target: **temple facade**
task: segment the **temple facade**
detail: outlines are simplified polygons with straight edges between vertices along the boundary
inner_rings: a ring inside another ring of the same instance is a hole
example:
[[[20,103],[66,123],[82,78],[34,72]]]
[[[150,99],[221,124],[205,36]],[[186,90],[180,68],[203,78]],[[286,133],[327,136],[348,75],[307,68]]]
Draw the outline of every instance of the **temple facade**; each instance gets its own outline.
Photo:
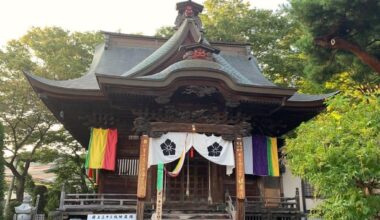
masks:
[[[202,23],[198,15],[202,12],[203,6],[191,1],[177,3],[178,16],[175,21],[176,32],[170,39],[105,32],[105,42],[96,47],[93,61],[87,73],[80,78],[62,81],[49,80],[26,72],[26,76],[35,91],[50,110],[79,143],[95,155],[95,147],[90,148],[98,137],[94,132],[108,129],[117,132],[114,138],[113,153],[107,160],[110,168],[104,169],[88,165],[90,169],[96,169],[98,189],[96,194],[72,194],[62,191],[61,202],[56,218],[78,218],[87,219],[90,215],[113,214],[133,214],[130,218],[143,219],[160,218],[227,219],[300,219],[307,209],[300,180],[292,176],[281,162],[281,149],[283,142],[279,137],[315,116],[324,109],[324,100],[334,94],[312,95],[299,94],[295,88],[283,88],[276,85],[263,76],[248,43],[210,42],[204,37]],[[262,155],[258,153],[262,144],[264,150]]]

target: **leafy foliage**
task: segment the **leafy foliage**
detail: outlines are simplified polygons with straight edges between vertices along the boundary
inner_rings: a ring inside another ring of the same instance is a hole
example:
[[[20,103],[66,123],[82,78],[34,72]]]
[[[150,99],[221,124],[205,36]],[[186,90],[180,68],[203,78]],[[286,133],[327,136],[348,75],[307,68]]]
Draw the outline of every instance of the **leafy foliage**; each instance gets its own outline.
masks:
[[[247,34],[250,25],[248,20],[250,13],[249,4],[244,2],[241,0],[209,0],[204,2],[204,6],[206,11],[201,17],[207,37],[211,40],[215,41],[236,42],[245,42],[247,39]]]
[[[156,32],[155,36],[157,37],[168,38],[172,36],[175,32],[175,30],[174,26],[164,26],[160,28],[156,31]]]
[[[20,202],[16,200],[11,200],[9,204],[6,208],[4,219],[8,220],[12,220],[15,213],[14,214],[15,207],[19,206],[20,204],[21,206],[21,202]]]
[[[298,38],[302,31],[294,20],[283,10],[275,12],[269,10],[255,9],[251,9],[249,4],[241,0],[209,0],[205,1],[206,12],[202,15],[202,19],[207,38],[213,41],[247,42],[251,45],[253,53],[264,74],[278,84],[288,86],[290,85],[295,86],[303,76],[303,68],[304,58],[294,43]]]
[[[41,76],[53,79],[66,79],[78,77],[84,72],[91,62],[94,46],[101,41],[101,35],[94,33],[71,33],[56,27],[48,28],[33,28],[25,35],[18,40],[13,40],[8,43],[3,51],[0,51],[0,121],[4,122],[5,132],[4,149],[9,157],[5,163],[12,173],[16,178],[16,192],[18,201],[22,201],[26,181],[29,168],[31,163],[39,161],[46,162],[53,161],[56,155],[54,148],[58,147],[61,140],[60,136],[64,134],[62,130],[57,129],[57,121],[42,103],[27,83],[22,71],[27,70]]]
[[[200,15],[202,20],[206,37],[209,41],[238,42],[247,43],[251,45],[253,53],[264,74],[278,84],[288,86],[304,86],[298,82],[303,78],[303,71],[305,58],[297,48],[296,41],[302,32],[299,25],[283,10],[276,12],[270,10],[252,9],[248,3],[241,0],[207,0],[204,2],[205,12]],[[156,36],[165,37],[170,37],[176,30],[172,27],[162,27],[156,32]]]
[[[302,24],[303,33],[302,38],[299,43],[303,50],[309,57],[307,66],[305,72],[312,78],[319,81],[327,81],[333,74],[347,71],[353,73],[356,80],[363,82],[380,82],[380,69],[375,70],[376,63],[380,68],[380,3],[376,0],[345,0],[337,1],[315,0],[291,0],[290,14],[298,21]]]
[[[3,144],[4,136],[4,131],[2,123],[0,121],[0,210],[2,210],[5,208],[3,207],[4,201],[4,196],[5,186],[6,186],[5,182],[4,167],[5,169],[4,160],[3,150],[4,142]],[[0,220],[3,220],[4,218],[3,214],[0,214]]]
[[[342,94],[328,101],[328,108],[326,113],[322,114],[312,121],[301,125],[297,130],[297,137],[287,140],[286,148],[287,158],[293,173],[302,177],[314,185],[318,193],[326,199],[316,210],[316,215],[321,216],[326,219],[370,219],[378,214],[380,207],[380,195],[376,194],[376,190],[380,189],[380,171],[379,167],[380,161],[380,97],[373,95],[351,97],[346,94]]]
[[[34,199],[35,197],[34,204],[39,205],[38,206],[37,209],[37,213],[44,213],[44,209],[47,204],[47,202],[48,188],[44,185],[37,185],[34,187],[33,194]],[[38,204],[36,204],[37,195],[38,197],[39,195],[39,199]]]
[[[64,132],[62,132],[58,139],[62,146],[57,148],[60,149],[55,157],[54,165],[48,170],[48,173],[54,173],[56,176],[54,183],[50,186],[47,198],[47,203],[45,209],[46,212],[56,210],[59,204],[60,193],[63,185],[65,187],[65,192],[71,193],[75,193],[79,192],[82,193],[93,192],[94,185],[90,178],[87,177],[86,171],[84,165],[85,159],[85,155],[82,147],[78,142],[73,139],[73,137]],[[63,128],[60,129],[64,130]]]

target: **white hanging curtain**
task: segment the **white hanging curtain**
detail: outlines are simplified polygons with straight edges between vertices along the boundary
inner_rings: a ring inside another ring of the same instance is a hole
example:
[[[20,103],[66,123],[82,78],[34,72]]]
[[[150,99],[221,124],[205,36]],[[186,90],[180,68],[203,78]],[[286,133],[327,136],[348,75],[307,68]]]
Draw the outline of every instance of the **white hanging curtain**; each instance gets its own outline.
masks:
[[[159,138],[150,138],[149,149],[148,168],[152,165],[156,165],[160,162],[166,164],[178,159],[184,150],[187,152],[193,147],[199,154],[208,160],[217,164],[227,166],[227,175],[231,174],[235,166],[233,146],[232,142],[224,140],[220,137],[214,136],[207,136],[203,134],[176,132],[170,132],[163,135]]]

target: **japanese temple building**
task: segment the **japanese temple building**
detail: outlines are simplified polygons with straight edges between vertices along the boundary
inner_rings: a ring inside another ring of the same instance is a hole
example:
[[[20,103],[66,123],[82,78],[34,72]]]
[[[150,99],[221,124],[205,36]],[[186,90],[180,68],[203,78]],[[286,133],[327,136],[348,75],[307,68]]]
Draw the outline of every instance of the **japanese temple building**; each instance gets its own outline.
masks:
[[[60,210],[61,216],[81,218],[92,213],[136,213],[138,219],[150,218],[151,213],[157,212],[157,165],[148,163],[149,157],[157,157],[151,153],[164,147],[153,145],[160,139],[170,140],[171,135],[186,134],[184,140],[190,136],[217,139],[231,145],[230,151],[224,155],[234,161],[232,174],[227,176],[228,166],[218,164],[203,156],[198,148],[189,150],[184,159],[182,169],[176,177],[165,175],[163,190],[163,218],[181,213],[203,215],[197,219],[242,219],[257,215],[259,220],[269,215],[273,218],[284,216],[299,218],[302,214],[299,193],[292,189],[293,196],[283,197],[289,190],[283,180],[285,170],[281,162],[279,166],[280,177],[271,177],[245,174],[245,138],[253,136],[279,137],[295,128],[301,123],[314,117],[325,108],[323,100],[334,94],[314,95],[298,94],[297,89],[279,87],[264,77],[248,43],[209,42],[203,35],[202,23],[198,15],[203,10],[203,6],[191,1],[177,3],[178,16],[175,21],[176,32],[170,39],[106,32],[104,44],[97,46],[92,63],[87,73],[80,78],[62,81],[49,80],[26,72],[27,78],[35,91],[54,115],[84,148],[88,147],[92,128],[117,129],[117,147],[114,171],[98,170],[98,193],[81,199],[83,194],[74,195],[62,193]],[[165,164],[165,169],[171,171],[178,164],[177,160]],[[223,146],[217,146],[215,155],[208,154],[216,158]],[[177,143],[172,149],[184,147]],[[282,155],[278,149],[276,159]],[[282,140],[277,140],[279,149]]]

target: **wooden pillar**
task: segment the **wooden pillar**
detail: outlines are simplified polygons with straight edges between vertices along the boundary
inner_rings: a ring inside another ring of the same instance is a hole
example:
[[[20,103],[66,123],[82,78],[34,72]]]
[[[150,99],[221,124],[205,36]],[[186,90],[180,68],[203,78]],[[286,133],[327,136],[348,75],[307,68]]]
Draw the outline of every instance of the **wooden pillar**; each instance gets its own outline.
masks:
[[[244,159],[243,142],[241,137],[237,137],[235,140],[235,154],[236,184],[236,194],[237,198],[236,205],[236,220],[244,220],[245,216],[245,178]]]
[[[147,169],[148,153],[149,139],[148,135],[142,135],[141,137],[139,157],[139,171],[138,175],[137,196],[137,211],[136,216],[137,214],[137,220],[143,220],[144,216],[144,203],[146,195],[147,187]]]

